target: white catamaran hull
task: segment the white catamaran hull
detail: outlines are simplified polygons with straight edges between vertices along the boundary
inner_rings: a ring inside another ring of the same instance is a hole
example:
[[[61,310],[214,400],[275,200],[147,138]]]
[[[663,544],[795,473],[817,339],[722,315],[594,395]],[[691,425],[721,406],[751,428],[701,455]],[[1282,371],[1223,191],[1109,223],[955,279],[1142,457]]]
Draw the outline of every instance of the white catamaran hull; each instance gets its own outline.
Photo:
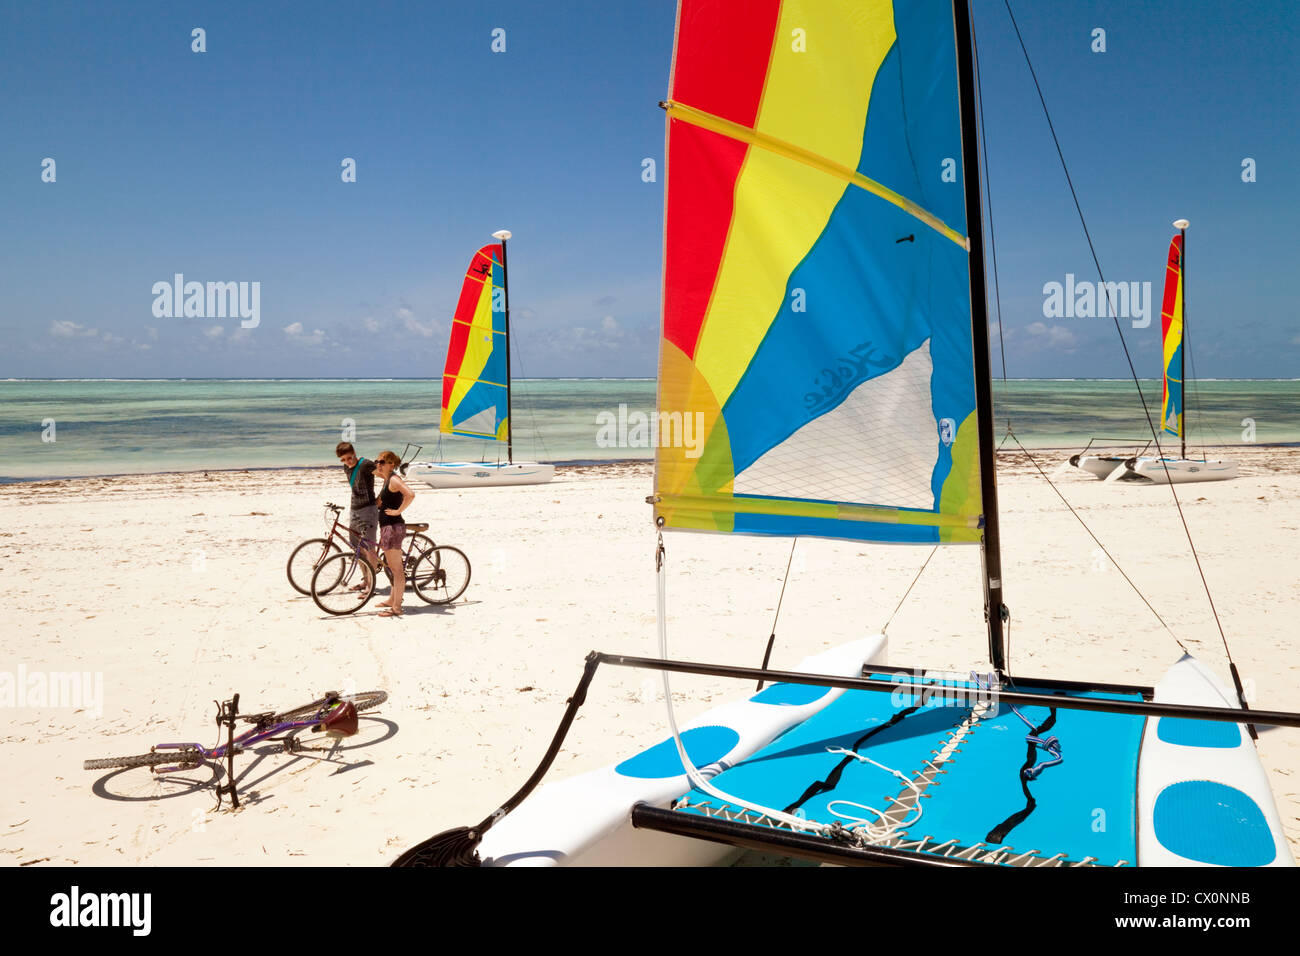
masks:
[[[1231,479],[1238,477],[1238,467],[1236,461],[1220,461],[1173,459],[1161,459],[1153,457],[1126,458],[1113,456],[1098,456],[1078,455],[1070,460],[1072,465],[1101,479],[1110,478],[1118,468],[1123,472],[1117,476],[1118,480],[1139,481],[1158,484],[1199,482]]]
[[[1071,463],[1076,467],[1102,479],[1109,477],[1116,469],[1124,467],[1128,459],[1123,457],[1109,456],[1096,456],[1080,455],[1072,458]]]
[[[1267,777],[1245,725],[1171,718],[1150,718],[1145,726],[1138,777],[1138,862],[1140,866],[1295,866],[1274,801]],[[1156,702],[1222,707],[1239,707],[1229,690],[1201,663],[1186,655],[1169,670],[1155,689]],[[1222,838],[1226,826],[1232,828],[1233,840]]]
[[[1198,482],[1224,480],[1238,477],[1238,467],[1236,461],[1216,461],[1176,459],[1166,459],[1162,462],[1159,458],[1144,457],[1139,459],[1129,468],[1133,475],[1157,484]]]
[[[447,489],[539,484],[549,482],[554,477],[555,465],[531,462],[495,463],[473,462],[417,462],[408,465],[407,477],[424,483],[436,489]]]
[[[739,852],[734,847],[632,827],[630,815],[633,805],[641,801],[663,808],[692,786],[683,770],[672,738],[628,760],[566,780],[544,785],[485,834],[478,851],[485,866],[711,865],[725,862]],[[683,740],[693,761],[708,777],[739,762],[838,699],[843,690],[777,684],[762,693],[717,707],[681,728]],[[864,663],[884,664],[887,640],[877,634],[805,659],[796,670],[848,677],[859,676]],[[814,698],[802,703],[779,702],[783,688],[796,690],[786,696]]]

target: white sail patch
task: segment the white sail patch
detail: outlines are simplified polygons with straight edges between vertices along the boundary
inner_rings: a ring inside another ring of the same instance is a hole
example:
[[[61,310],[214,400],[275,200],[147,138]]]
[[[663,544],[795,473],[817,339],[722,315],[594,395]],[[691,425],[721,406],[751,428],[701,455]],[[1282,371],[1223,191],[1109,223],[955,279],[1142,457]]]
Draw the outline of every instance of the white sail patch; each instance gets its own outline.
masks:
[[[929,391],[933,369],[928,339],[891,372],[859,384],[840,405],[812,421],[760,457],[734,479],[735,493],[743,494],[930,509],[935,505],[930,479],[938,457],[938,435]]]
[[[462,430],[495,435],[497,428],[496,407],[492,406],[470,417],[457,422],[453,422],[453,429]]]

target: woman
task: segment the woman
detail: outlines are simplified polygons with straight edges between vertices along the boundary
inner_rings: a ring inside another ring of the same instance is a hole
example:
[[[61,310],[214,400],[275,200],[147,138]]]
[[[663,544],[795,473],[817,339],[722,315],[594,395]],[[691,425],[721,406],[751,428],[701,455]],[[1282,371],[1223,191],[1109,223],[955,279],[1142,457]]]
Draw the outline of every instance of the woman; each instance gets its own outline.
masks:
[[[406,577],[402,547],[406,533],[405,522],[401,516],[416,496],[396,470],[400,463],[399,457],[393,451],[384,451],[376,459],[375,474],[385,482],[378,497],[380,548],[391,572],[393,584],[389,601],[381,604],[380,617],[401,617]]]

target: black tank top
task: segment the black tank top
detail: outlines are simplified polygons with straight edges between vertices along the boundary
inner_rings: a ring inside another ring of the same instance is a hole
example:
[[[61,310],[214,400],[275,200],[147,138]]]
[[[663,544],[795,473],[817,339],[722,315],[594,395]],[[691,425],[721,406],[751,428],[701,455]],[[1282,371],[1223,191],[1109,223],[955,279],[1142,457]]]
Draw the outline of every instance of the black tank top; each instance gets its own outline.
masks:
[[[387,509],[396,509],[400,507],[403,501],[403,495],[395,490],[390,489],[386,480],[378,497],[379,521],[380,526],[404,524],[404,519],[399,515],[395,516],[387,514]]]

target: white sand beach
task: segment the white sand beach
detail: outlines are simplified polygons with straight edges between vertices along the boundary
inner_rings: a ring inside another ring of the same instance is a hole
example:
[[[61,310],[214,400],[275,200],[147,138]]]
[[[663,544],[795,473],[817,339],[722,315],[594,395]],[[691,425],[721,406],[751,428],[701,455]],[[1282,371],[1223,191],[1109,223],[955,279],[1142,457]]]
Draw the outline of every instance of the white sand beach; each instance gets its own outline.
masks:
[[[287,585],[284,563],[295,543],[320,534],[325,501],[347,502],[340,470],[156,475],[14,484],[0,487],[0,564],[11,584],[0,630],[0,672],[27,677],[89,672],[102,700],[15,700],[1,711],[0,862],[9,865],[379,865],[437,830],[478,822],[523,783],[545,751],[590,650],[656,655],[650,466],[637,464],[563,470],[552,485],[440,493],[420,486],[409,517],[431,523],[434,540],[463,547],[474,563],[466,597],[447,609],[427,607],[409,593],[403,619],[379,619],[376,600],[353,617],[329,617]],[[1152,684],[1182,652],[1049,488],[1018,455],[1004,454],[1000,476],[1006,598],[1012,612],[1011,667],[1016,674]],[[1260,709],[1300,710],[1295,620],[1300,613],[1300,449],[1236,449],[1243,476],[1235,481],[1177,488],[1236,661]],[[675,534],[667,538],[670,652],[683,659],[759,665],[791,549],[788,540]],[[278,710],[306,702],[325,689],[386,689],[390,701],[337,753],[245,755],[236,765],[244,806],[215,813],[210,772],[157,783],[146,770],[84,771],[84,759],[141,753],[161,741],[217,742],[213,702],[239,692],[243,711]],[[1058,484],[1185,645],[1228,680],[1223,648],[1167,488],[1109,485],[1072,472]],[[781,612],[772,664],[779,669],[884,624],[930,550],[800,540]],[[941,549],[889,628],[891,664],[987,670],[978,548]],[[619,759],[664,737],[664,704],[656,673],[603,667],[555,767],[553,780]],[[1300,855],[1300,732],[1276,728],[1262,733],[1258,745],[1294,850]],[[672,684],[680,718],[751,689],[724,679],[677,677]],[[1063,456],[1041,453],[1053,469]]]

